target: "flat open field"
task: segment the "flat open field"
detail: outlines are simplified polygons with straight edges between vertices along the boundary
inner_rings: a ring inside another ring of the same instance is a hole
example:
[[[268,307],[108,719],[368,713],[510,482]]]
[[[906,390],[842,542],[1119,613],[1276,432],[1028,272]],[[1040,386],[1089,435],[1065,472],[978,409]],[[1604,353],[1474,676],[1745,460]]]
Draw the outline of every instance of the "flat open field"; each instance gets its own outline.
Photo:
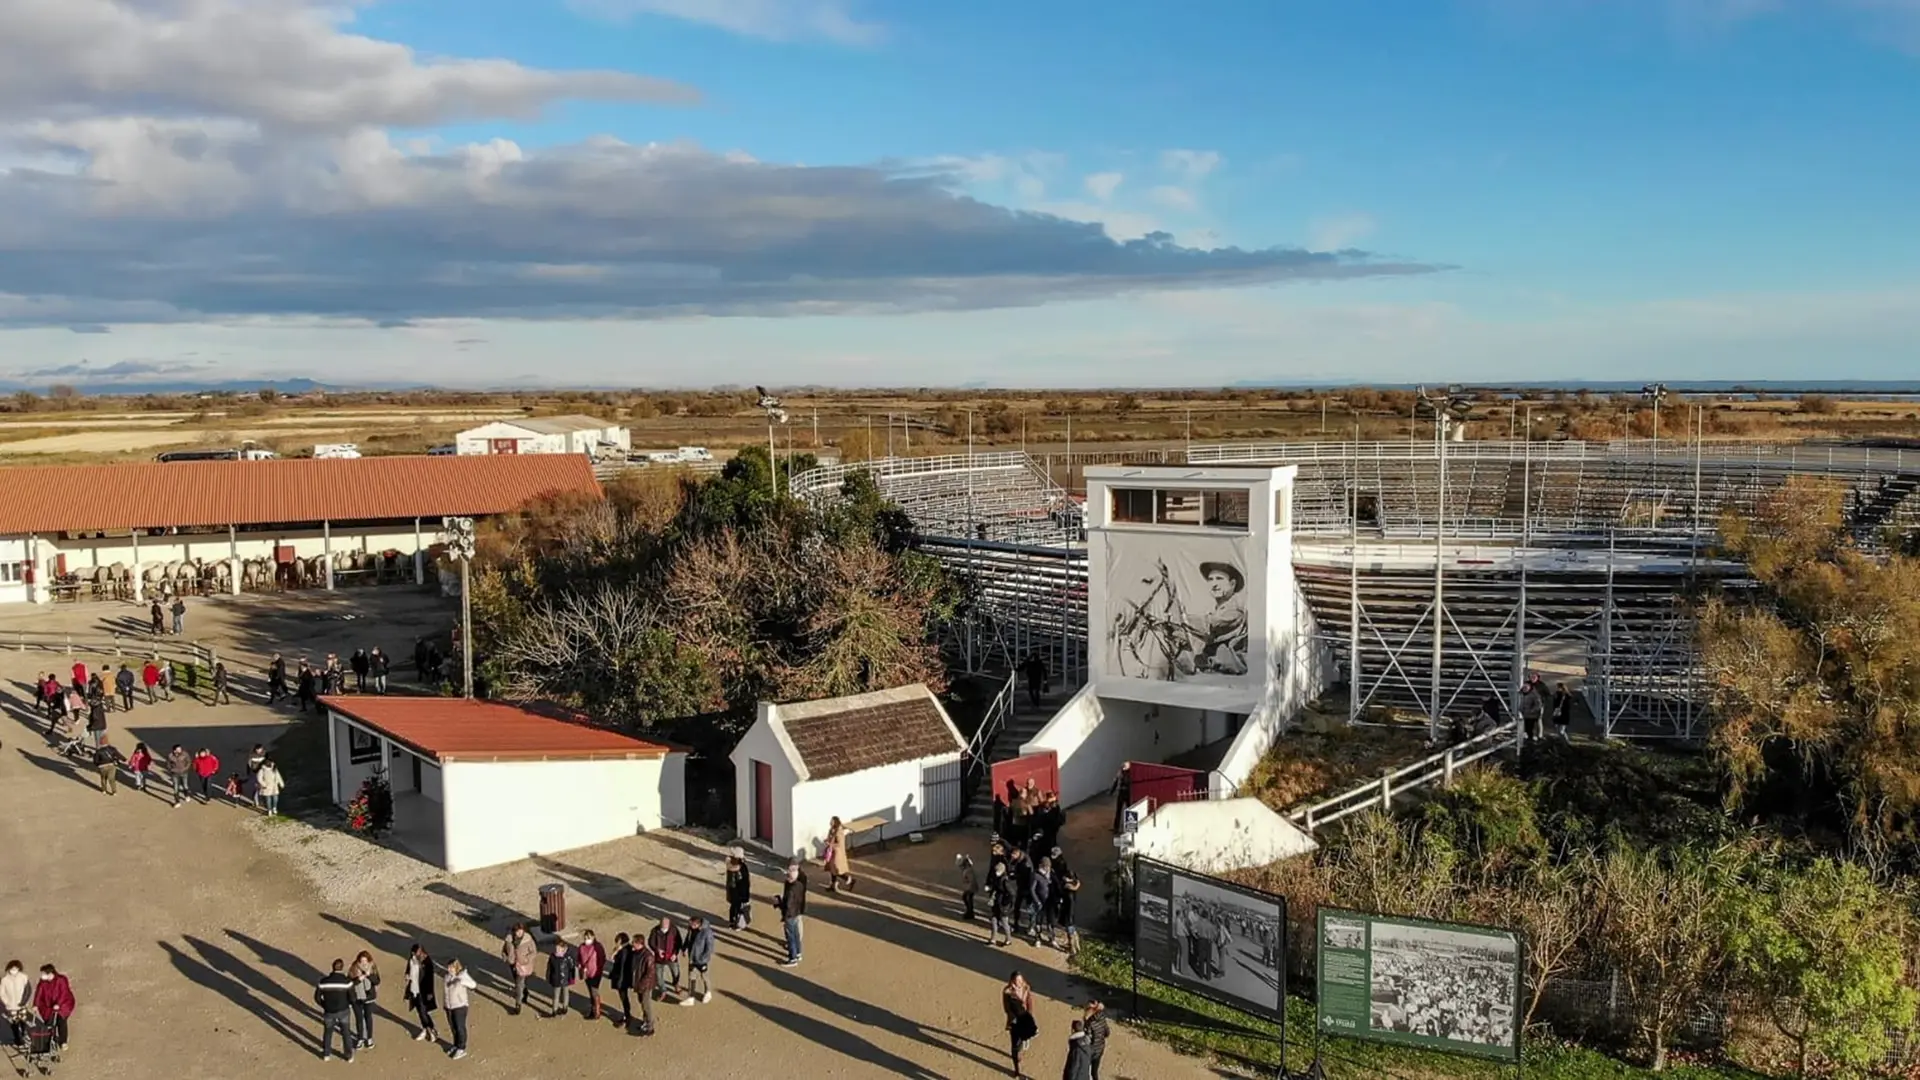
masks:
[[[107,634],[140,617],[134,606],[104,603],[0,613],[0,787],[8,792],[0,832],[10,864],[0,883],[0,940],[31,969],[51,960],[72,978],[79,1005],[63,1075],[245,1080],[333,1075],[346,1067],[319,1062],[312,984],[330,960],[370,949],[384,973],[375,1046],[356,1062],[370,1076],[439,1075],[444,1068],[486,1078],[675,1076],[764,1080],[767,1076],[943,1079],[1007,1074],[998,986],[1018,967],[1037,989],[1041,1035],[1027,1055],[1029,1076],[1058,1075],[1069,1021],[1086,997],[1057,952],[1025,945],[988,949],[983,925],[960,922],[951,881],[954,852],[985,850],[980,831],[940,830],[926,844],[855,856],[856,893],[810,897],[805,963],[780,968],[779,925],[763,902],[748,932],[723,931],[713,973],[714,1001],[689,1009],[658,1005],[659,1036],[641,1040],[583,1018],[584,988],[576,986],[571,1017],[509,1016],[496,936],[536,907],[536,886],[553,880],[568,885],[570,928],[643,934],[660,915],[723,911],[721,852],[711,837],[674,830],[452,876],[338,829],[331,820],[266,822],[241,805],[190,803],[176,810],[154,791],[101,794],[92,771],[59,758],[44,744],[26,694],[33,675],[71,666],[64,651],[16,650],[20,634],[74,634],[90,666],[112,661]],[[188,611],[188,636],[216,647],[239,676],[234,704],[212,707],[189,696],[109,716],[114,744],[207,746],[233,764],[256,742],[274,742],[295,790],[325,784],[304,764],[316,730],[293,710],[260,705],[258,673],[268,652],[318,656],[371,643],[406,656],[413,635],[447,624],[446,602],[396,588],[200,600]],[[420,941],[441,961],[460,956],[480,983],[471,1014],[471,1058],[451,1067],[438,1048],[413,1041],[401,995],[404,950]],[[1200,1080],[1216,1070],[1115,1027],[1103,1075],[1138,1080]],[[1104,844],[1102,803],[1069,831],[1073,857],[1091,868]],[[527,791],[527,800],[564,807],[567,792]],[[759,896],[775,890],[771,866],[761,866]]]
[[[316,394],[295,398],[231,396],[209,401],[182,398],[78,399],[0,401],[0,454],[19,461],[141,460],[164,448],[233,445],[250,439],[286,455],[310,453],[315,443],[351,441],[368,453],[416,453],[449,441],[457,431],[495,418],[585,413],[629,426],[635,451],[699,444],[720,451],[765,444],[769,427],[751,392],[654,394],[637,391],[545,394]],[[954,452],[972,443],[977,449],[1024,447],[1036,453],[1093,452],[1180,447],[1191,441],[1417,438],[1431,431],[1431,421],[1416,419],[1412,392],[1360,390],[1330,392],[1251,390],[1179,391],[794,391],[780,393],[789,418],[774,434],[780,450],[835,449],[845,457]],[[1662,438],[1685,439],[1692,405],[1705,406],[1708,438],[1796,440],[1809,437],[1920,436],[1920,401],[1811,397],[1761,400],[1730,396],[1666,402],[1658,418]],[[1652,436],[1657,417],[1640,397],[1542,393],[1524,402],[1490,395],[1476,404],[1467,426],[1468,438],[1508,438],[1530,421],[1534,438],[1603,439]]]

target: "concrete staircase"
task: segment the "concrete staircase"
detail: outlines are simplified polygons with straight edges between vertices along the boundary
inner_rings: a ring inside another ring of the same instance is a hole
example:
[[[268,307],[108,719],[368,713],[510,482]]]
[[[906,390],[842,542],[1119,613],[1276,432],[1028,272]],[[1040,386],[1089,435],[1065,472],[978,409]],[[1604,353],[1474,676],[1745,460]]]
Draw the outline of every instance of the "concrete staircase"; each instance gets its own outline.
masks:
[[[990,763],[997,763],[1019,756],[1019,748],[1034,737],[1079,688],[1045,694],[1039,707],[1030,706],[1023,686],[1016,689],[1015,706],[995,740],[989,758]],[[975,792],[962,817],[962,826],[990,828],[993,822],[992,803],[994,794],[989,781],[983,781]]]

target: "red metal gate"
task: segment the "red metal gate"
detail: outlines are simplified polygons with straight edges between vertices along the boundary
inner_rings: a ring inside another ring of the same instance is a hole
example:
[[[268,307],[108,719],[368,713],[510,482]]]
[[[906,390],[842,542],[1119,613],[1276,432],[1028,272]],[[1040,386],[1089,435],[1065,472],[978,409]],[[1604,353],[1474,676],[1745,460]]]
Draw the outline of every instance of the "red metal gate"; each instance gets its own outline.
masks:
[[[1198,770],[1145,762],[1130,762],[1128,767],[1130,801],[1137,802],[1145,797],[1153,808],[1170,801],[1183,801],[1197,797],[1195,792],[1205,792],[1207,788],[1207,773]]]

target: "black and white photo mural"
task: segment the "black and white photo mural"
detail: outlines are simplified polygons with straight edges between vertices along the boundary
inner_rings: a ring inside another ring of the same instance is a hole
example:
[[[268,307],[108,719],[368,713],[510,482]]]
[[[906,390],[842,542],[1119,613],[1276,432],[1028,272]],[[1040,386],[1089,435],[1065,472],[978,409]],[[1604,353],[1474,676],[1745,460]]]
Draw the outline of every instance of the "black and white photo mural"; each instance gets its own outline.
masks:
[[[1108,560],[1104,668],[1109,675],[1161,681],[1223,684],[1262,679],[1263,648],[1250,654],[1250,645],[1261,620],[1250,617],[1252,601],[1247,537],[1156,534],[1141,532],[1114,537]]]

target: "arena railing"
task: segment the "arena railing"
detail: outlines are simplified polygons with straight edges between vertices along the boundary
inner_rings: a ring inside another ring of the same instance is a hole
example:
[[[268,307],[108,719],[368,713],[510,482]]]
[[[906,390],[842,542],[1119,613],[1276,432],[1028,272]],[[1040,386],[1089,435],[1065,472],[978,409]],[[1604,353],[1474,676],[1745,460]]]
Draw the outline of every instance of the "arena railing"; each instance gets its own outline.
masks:
[[[1394,797],[1438,782],[1443,786],[1449,785],[1460,768],[1511,748],[1518,735],[1518,722],[1510,720],[1493,729],[1328,799],[1288,813],[1287,818],[1310,835],[1318,828],[1369,809],[1390,809]]]

